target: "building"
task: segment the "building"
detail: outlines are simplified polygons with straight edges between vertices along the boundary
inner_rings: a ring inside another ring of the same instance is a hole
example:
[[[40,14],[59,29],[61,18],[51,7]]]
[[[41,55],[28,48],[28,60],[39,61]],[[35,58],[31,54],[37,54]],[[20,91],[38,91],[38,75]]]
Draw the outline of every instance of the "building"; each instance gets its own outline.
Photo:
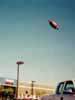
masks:
[[[18,94],[18,98],[32,97],[30,96],[36,97],[37,96],[38,97],[45,94],[52,94],[54,90],[55,89],[51,86],[46,85],[42,84],[37,84],[39,83],[34,82],[34,84],[31,82],[33,81],[29,82],[31,83],[19,82]],[[0,93],[2,97],[3,94],[1,93],[6,93],[6,96],[9,95],[11,96],[12,93],[12,97],[15,97],[16,95],[16,80],[15,79],[5,78],[0,77]]]

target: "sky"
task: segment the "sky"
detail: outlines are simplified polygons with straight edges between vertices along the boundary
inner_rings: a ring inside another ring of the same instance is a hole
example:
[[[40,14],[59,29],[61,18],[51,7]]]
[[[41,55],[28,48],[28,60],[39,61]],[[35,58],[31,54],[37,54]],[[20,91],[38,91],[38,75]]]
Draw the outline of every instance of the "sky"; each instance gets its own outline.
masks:
[[[0,0],[0,77],[7,77],[11,78],[16,79],[17,73],[17,66],[16,62],[22,60],[20,61],[24,61],[24,65],[20,65],[20,73],[19,77],[20,81],[29,82],[30,82],[35,79],[36,83],[42,83],[52,85],[54,86],[55,85],[60,81],[70,79],[75,79],[75,0]],[[56,30],[51,27],[48,22],[49,19],[53,19],[57,22],[59,26],[59,30]]]

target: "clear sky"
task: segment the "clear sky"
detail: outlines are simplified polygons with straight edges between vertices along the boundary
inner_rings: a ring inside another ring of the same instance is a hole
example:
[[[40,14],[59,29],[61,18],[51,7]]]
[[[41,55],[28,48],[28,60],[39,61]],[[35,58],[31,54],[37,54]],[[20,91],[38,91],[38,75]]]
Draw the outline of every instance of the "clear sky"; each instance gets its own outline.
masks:
[[[28,82],[28,81],[35,80],[37,84],[39,82],[47,84],[56,85],[59,81],[69,79],[75,79],[75,0],[0,0],[0,76],[3,77],[7,77],[16,79],[16,72],[17,68],[16,61],[20,60],[24,61],[24,65],[21,65],[20,68],[20,80]],[[54,19],[59,25],[59,30],[54,30],[48,23],[48,19]]]

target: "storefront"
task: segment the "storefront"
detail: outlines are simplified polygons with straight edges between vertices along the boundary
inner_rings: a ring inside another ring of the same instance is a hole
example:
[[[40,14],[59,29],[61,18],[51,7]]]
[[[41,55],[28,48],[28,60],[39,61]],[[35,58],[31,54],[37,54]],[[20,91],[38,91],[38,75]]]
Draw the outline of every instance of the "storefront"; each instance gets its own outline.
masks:
[[[1,78],[0,76],[0,99],[5,98],[5,99],[8,98],[12,99],[15,98],[16,86],[16,80],[11,79],[7,78]]]

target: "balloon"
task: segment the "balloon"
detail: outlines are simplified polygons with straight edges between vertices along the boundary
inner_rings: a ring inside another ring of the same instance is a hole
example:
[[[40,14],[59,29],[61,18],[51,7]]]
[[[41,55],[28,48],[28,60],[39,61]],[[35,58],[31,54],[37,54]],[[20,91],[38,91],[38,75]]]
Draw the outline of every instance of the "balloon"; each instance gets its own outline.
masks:
[[[58,30],[59,28],[57,23],[53,20],[48,20],[50,26],[53,28]]]

